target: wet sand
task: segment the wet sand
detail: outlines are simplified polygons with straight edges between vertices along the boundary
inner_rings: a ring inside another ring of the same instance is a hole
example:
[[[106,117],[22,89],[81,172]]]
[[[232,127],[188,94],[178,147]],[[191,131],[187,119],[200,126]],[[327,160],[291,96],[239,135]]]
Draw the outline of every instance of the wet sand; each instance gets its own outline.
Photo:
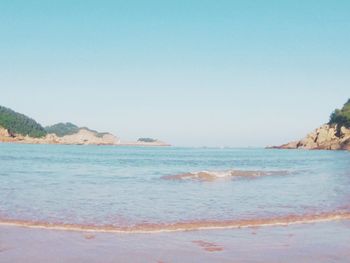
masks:
[[[64,262],[71,263],[82,262],[103,263],[116,262],[240,262],[350,262],[350,220],[337,221],[308,224],[268,227],[259,227],[206,231],[208,230],[165,233],[139,234],[93,233],[28,228],[13,226],[0,226],[0,263],[12,263],[21,262],[32,263],[49,262],[53,263]]]

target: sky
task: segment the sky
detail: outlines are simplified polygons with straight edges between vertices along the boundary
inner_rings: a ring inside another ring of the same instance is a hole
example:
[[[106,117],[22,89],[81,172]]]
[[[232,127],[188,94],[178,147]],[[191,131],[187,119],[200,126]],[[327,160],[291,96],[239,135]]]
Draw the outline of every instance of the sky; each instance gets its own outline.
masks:
[[[226,0],[120,1],[78,1],[0,0],[0,104],[32,117],[44,126],[67,121],[101,131],[109,131],[119,136],[123,140],[133,140],[143,136],[157,138],[178,146],[225,146],[238,147],[276,145],[299,139],[328,120],[330,113],[344,104],[350,96],[350,1],[300,0],[260,0],[242,1]]]

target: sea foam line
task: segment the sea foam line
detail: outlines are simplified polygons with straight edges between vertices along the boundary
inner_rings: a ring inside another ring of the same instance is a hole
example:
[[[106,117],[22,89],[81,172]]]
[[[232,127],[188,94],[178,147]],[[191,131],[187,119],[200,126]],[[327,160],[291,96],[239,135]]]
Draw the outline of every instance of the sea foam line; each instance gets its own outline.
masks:
[[[167,175],[160,178],[167,180],[186,180],[209,181],[214,181],[218,179],[241,178],[257,178],[266,176],[279,175],[286,175],[290,173],[287,171],[262,171],[257,170],[253,171],[243,170],[239,170],[229,169],[231,170],[217,171],[209,171],[203,170],[203,171],[183,173],[174,175]]]
[[[11,226],[31,228],[42,229],[84,232],[116,233],[150,233],[173,232],[204,230],[232,229],[239,228],[259,227],[278,226],[285,226],[299,224],[306,224],[322,222],[326,222],[340,220],[350,220],[350,211],[343,211],[341,212],[334,212],[303,215],[293,215],[280,217],[257,219],[232,220],[216,221],[196,221],[180,222],[165,224],[142,224],[126,227],[121,227],[109,225],[103,226],[84,225],[72,224],[61,224],[41,222],[32,221],[10,220],[6,219],[0,220],[0,226]]]

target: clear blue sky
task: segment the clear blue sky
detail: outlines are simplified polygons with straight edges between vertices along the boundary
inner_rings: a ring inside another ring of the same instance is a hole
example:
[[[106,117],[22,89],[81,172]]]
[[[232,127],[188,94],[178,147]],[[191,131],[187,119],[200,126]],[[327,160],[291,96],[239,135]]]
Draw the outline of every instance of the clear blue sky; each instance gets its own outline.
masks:
[[[260,146],[283,143],[300,137],[328,120],[329,113],[336,107],[341,107],[350,95],[350,1],[295,0],[227,1],[218,0],[132,1],[61,1],[1,0],[0,8],[0,104],[31,116],[43,125],[66,121],[104,131],[110,131],[125,139],[134,139],[143,136],[160,138],[176,145],[241,146]]]

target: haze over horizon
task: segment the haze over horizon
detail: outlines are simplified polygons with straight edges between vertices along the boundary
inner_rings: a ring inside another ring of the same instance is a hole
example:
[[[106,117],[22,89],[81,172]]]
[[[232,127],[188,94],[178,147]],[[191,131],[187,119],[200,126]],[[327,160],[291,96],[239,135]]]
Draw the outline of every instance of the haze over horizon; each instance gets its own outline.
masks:
[[[349,90],[350,76],[350,1],[308,1],[253,1],[244,3],[233,1],[179,1],[173,2],[151,1],[60,1],[55,3],[46,1],[15,1],[0,2],[0,61],[0,104],[32,117],[44,126],[60,122],[69,122],[101,131],[111,132],[126,140],[132,140],[142,137],[154,137],[177,146],[257,146],[276,145],[300,138],[327,121],[330,114],[335,108],[340,108],[350,96]]]

